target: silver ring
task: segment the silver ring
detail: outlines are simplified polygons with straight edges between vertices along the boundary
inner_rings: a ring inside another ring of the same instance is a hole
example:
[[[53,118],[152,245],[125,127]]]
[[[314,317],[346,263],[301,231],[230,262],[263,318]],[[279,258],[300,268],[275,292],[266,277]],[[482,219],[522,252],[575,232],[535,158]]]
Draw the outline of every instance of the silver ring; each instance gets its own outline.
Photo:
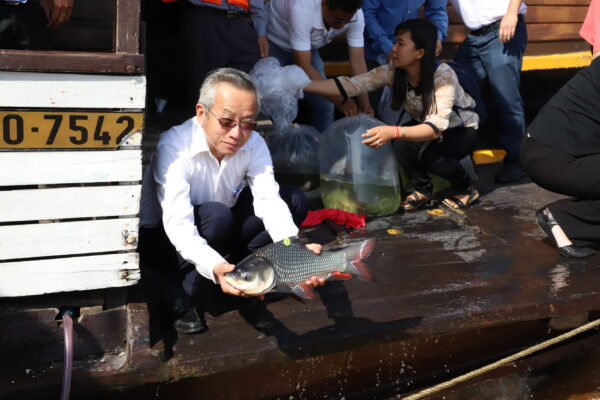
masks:
[[[377,147],[381,147],[381,143],[380,140],[376,140],[378,141],[376,143]]]

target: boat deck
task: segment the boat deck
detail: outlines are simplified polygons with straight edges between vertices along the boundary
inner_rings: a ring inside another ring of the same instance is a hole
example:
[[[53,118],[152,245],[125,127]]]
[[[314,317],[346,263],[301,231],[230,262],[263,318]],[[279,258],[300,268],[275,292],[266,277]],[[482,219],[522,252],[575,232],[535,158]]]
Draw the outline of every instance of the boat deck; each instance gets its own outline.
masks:
[[[600,255],[584,260],[571,260],[560,257],[534,222],[534,210],[557,197],[529,182],[507,186],[488,184],[499,165],[479,166],[481,201],[465,214],[434,209],[374,219],[365,227],[345,235],[347,240],[377,237],[378,245],[368,260],[375,282],[362,282],[356,279],[328,284],[319,290],[317,298],[304,304],[289,298],[266,304],[257,301],[246,302],[236,311],[227,312],[227,306],[217,315],[208,317],[209,331],[199,335],[180,335],[174,343],[172,356],[162,371],[172,379],[192,378],[160,389],[171,394],[200,391],[213,398],[336,398],[351,393],[359,397],[376,399],[377,387],[389,393],[399,393],[419,384],[419,379],[450,376],[470,367],[556,335],[548,326],[548,318],[571,316],[600,308],[600,296],[597,283],[600,278]],[[323,226],[308,234],[321,241],[336,238],[333,232]]]
[[[374,219],[358,230],[337,232],[347,240],[377,237],[378,245],[367,260],[376,282],[353,280],[331,282],[319,289],[317,299],[301,303],[290,297],[268,302],[253,301],[220,303],[207,318],[209,331],[196,335],[176,335],[159,313],[149,313],[143,299],[133,299],[124,310],[109,310],[113,322],[95,325],[82,321],[75,349],[91,345],[97,356],[76,362],[72,388],[73,398],[105,398],[107,390],[113,398],[143,398],[158,393],[163,399],[179,398],[192,393],[203,393],[203,398],[244,399],[381,398],[386,395],[409,392],[423,386],[449,378],[562,333],[548,327],[550,317],[571,317],[590,311],[593,319],[600,308],[600,255],[578,261],[561,257],[534,222],[534,210],[558,197],[525,180],[519,184],[500,186],[490,183],[500,164],[478,166],[480,202],[464,213],[432,209]],[[3,389],[5,395],[20,393],[19,398],[43,398],[47,391],[34,390],[60,383],[60,367],[52,369],[31,368],[0,369],[2,379],[12,383]],[[116,322],[125,325],[126,336],[113,338],[111,349],[99,335]],[[335,239],[336,233],[326,224],[308,234],[321,241]],[[580,351],[600,345],[598,334],[587,337],[587,345],[573,344]],[[4,334],[18,328],[14,319],[5,325]],[[60,352],[60,330],[54,338]],[[562,349],[561,358],[571,353]],[[123,339],[125,345],[113,345]]]

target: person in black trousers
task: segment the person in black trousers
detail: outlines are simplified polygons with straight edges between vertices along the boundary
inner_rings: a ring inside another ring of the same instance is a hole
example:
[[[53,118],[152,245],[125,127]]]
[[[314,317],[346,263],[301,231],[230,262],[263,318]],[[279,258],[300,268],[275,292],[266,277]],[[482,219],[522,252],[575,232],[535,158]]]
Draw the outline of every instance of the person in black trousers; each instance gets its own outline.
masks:
[[[542,207],[536,212],[537,222],[548,236],[553,239],[560,254],[567,257],[585,257],[594,254],[594,249],[600,249],[600,164],[600,62],[597,58],[590,66],[580,71],[557,92],[554,96],[542,109],[529,127],[527,136],[522,149],[521,158],[524,168],[534,182],[548,190],[570,196]]]
[[[27,50],[51,50],[48,28],[58,27],[70,19],[72,12],[74,0],[0,0],[0,48],[4,49]]]

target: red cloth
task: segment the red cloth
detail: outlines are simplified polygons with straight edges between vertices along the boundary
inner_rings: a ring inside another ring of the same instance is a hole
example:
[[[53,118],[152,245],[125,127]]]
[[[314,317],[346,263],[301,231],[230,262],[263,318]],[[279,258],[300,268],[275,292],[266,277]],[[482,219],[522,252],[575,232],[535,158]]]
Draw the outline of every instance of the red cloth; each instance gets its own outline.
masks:
[[[360,216],[356,214],[336,209],[322,209],[314,211],[308,211],[307,216],[300,226],[304,227],[316,225],[326,219],[330,219],[338,224],[343,225],[348,228],[358,228],[366,225],[365,224],[366,216]]]

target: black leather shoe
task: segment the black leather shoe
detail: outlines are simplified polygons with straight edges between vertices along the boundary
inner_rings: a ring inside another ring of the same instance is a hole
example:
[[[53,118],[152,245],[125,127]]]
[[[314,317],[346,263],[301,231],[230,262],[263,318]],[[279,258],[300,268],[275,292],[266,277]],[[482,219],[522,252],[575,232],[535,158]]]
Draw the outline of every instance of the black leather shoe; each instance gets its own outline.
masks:
[[[573,245],[569,245],[565,246],[556,248],[560,254],[565,257],[576,258],[582,258],[591,256],[596,252],[592,248],[584,247],[576,247]]]
[[[557,246],[556,241],[552,232],[552,227],[558,225],[558,224],[547,207],[544,207],[536,211],[536,220],[538,224],[549,238],[551,238],[555,244],[557,250],[562,256],[572,258],[581,258],[593,255],[595,251],[593,249],[586,247],[577,247],[572,244],[560,247]]]
[[[504,161],[502,169],[496,177],[495,181],[498,183],[508,183],[517,181],[527,176],[526,172],[522,169],[518,162],[519,161]]]
[[[193,306],[191,309],[186,312],[183,316],[174,321],[173,327],[177,332],[189,334],[192,333],[198,333],[205,332],[208,328],[203,314],[198,314]]]

